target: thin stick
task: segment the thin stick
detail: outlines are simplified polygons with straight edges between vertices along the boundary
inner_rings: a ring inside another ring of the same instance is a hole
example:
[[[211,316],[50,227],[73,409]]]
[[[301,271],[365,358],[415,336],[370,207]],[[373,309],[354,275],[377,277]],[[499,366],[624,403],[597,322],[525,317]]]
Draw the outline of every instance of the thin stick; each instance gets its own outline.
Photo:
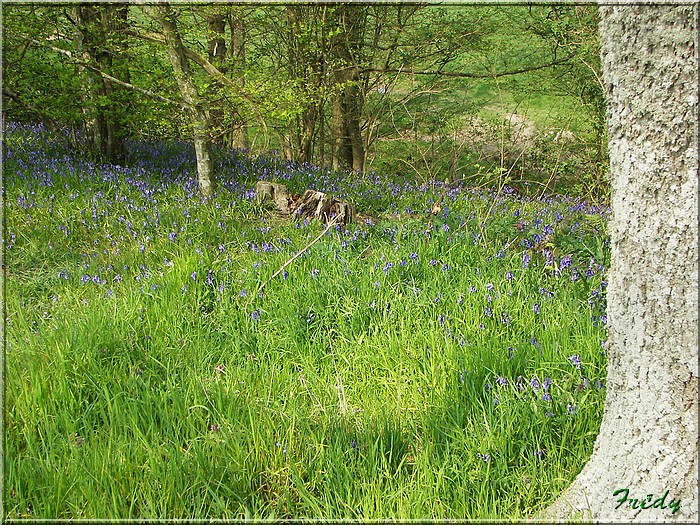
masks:
[[[338,221],[339,216],[335,216],[333,220],[329,222],[325,229],[314,239],[295,255],[284,263],[268,280],[261,284],[257,291],[258,295],[266,285],[278,275],[290,264],[304,253],[313,245],[327,233]]]

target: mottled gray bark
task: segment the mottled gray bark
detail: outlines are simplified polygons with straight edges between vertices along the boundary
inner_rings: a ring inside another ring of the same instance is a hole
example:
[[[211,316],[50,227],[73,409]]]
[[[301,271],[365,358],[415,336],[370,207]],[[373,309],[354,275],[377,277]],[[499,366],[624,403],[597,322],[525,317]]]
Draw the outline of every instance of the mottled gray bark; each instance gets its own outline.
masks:
[[[698,170],[697,123],[698,113],[697,6],[602,6],[601,34],[604,76],[607,87],[613,218],[610,225],[612,253],[608,292],[609,352],[607,395],[603,420],[591,459],[568,490],[544,513],[548,518],[583,517],[606,521],[698,521]]]

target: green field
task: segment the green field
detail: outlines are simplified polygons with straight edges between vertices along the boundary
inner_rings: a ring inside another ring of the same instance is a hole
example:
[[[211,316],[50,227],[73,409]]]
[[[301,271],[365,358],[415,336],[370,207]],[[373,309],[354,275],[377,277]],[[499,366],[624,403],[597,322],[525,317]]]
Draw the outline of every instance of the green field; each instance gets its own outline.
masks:
[[[607,208],[564,196],[536,199],[501,190],[435,182],[395,182],[375,174],[359,177],[281,161],[267,155],[249,158],[232,151],[218,152],[219,192],[206,204],[197,196],[193,152],[184,144],[129,142],[126,166],[93,165],[61,136],[36,127],[10,125],[4,137],[5,290],[4,515],[8,518],[182,518],[519,519],[531,517],[571,482],[589,456],[600,422],[605,394],[605,275],[609,259],[606,232]],[[351,200],[362,216],[358,224],[334,228],[272,280],[267,279],[322,231],[323,224],[279,221],[251,192],[257,179],[277,180],[296,192],[311,187]],[[431,219],[431,208],[438,201],[441,211]]]

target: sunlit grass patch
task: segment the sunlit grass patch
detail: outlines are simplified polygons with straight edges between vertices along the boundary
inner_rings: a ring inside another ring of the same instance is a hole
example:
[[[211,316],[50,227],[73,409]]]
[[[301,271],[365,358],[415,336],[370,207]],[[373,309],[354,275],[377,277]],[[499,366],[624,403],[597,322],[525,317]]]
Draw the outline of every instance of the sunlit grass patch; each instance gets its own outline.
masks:
[[[47,142],[40,129],[11,132],[5,164],[6,347],[5,458],[6,515],[45,518],[449,518],[523,518],[531,515],[570,482],[589,456],[602,413],[605,373],[605,209],[568,197],[536,200],[433,182],[398,186],[374,175],[360,179],[267,158],[222,157],[219,193],[206,204],[197,196],[188,149],[133,143],[126,167],[99,166]],[[253,198],[252,187],[259,176],[332,192],[372,210],[371,219],[333,229],[275,277],[271,276],[323,231],[320,223],[278,221]],[[436,201],[441,210],[430,218]]]

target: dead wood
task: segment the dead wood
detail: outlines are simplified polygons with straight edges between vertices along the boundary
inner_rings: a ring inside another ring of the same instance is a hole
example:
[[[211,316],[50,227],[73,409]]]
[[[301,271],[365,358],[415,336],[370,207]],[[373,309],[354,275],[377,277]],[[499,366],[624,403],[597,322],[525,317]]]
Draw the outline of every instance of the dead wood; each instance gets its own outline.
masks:
[[[275,205],[275,209],[282,218],[288,218],[290,214],[289,203],[290,200],[288,190],[283,184],[266,181],[257,181],[256,186],[256,193],[261,200],[271,200]]]
[[[290,197],[288,190],[283,184],[259,180],[256,184],[256,193],[261,200],[270,200],[274,202],[276,212],[283,218],[291,217],[297,220],[319,220],[326,223],[332,220],[336,224],[346,225],[356,220],[356,214],[354,206],[348,202],[334,199],[326,193],[314,190],[306,190],[302,196],[296,194]]]

